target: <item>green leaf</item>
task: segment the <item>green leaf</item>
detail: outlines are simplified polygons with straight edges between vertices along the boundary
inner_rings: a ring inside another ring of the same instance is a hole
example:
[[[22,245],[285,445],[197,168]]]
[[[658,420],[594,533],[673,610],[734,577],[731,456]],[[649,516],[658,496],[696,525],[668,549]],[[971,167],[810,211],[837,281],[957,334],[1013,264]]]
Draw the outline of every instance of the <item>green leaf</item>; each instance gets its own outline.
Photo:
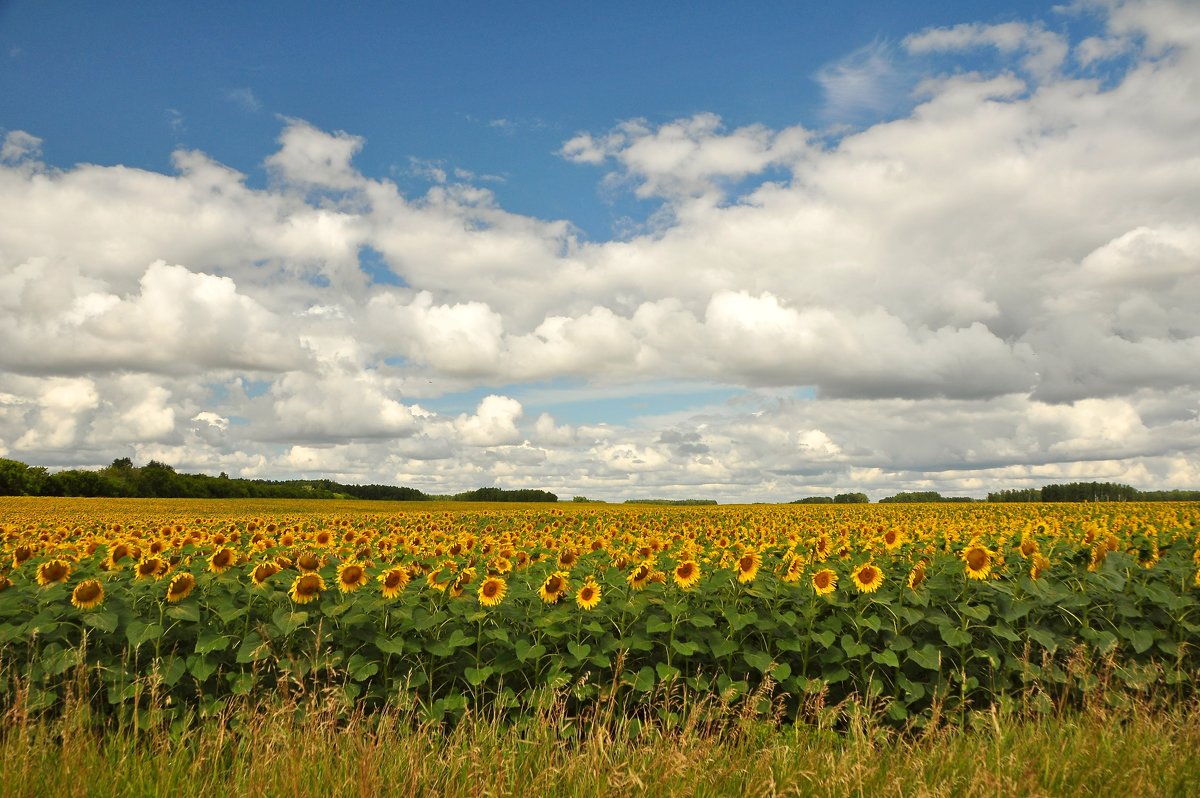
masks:
[[[347,663],[347,668],[352,679],[356,681],[362,681],[375,675],[379,670],[379,663],[356,653],[350,657]]]
[[[212,652],[225,650],[233,640],[232,636],[210,632],[203,632],[199,636],[195,645],[195,653],[205,655]]]
[[[1055,635],[1038,627],[1033,627],[1026,630],[1026,635],[1048,652],[1053,653],[1059,647],[1059,643]]]
[[[928,670],[936,671],[940,670],[941,664],[941,653],[939,649],[932,644],[928,643],[920,648],[913,648],[907,654],[908,660],[913,662],[922,668]]]
[[[189,660],[189,665],[188,669],[197,680],[202,683],[206,681],[217,669],[217,663],[208,661],[207,657],[197,655],[193,655]]]
[[[167,617],[177,620],[185,620],[189,623],[200,623],[200,606],[193,601],[189,601],[184,604],[177,604],[167,608]]]
[[[239,647],[235,658],[238,663],[246,663],[259,660],[269,655],[269,650],[263,645],[263,641],[261,637],[258,633],[251,632],[242,641]]]
[[[584,659],[591,653],[591,646],[583,643],[577,643],[573,641],[569,641],[567,644],[568,651],[575,657],[580,660]]]
[[[869,615],[861,617],[858,621],[859,625],[876,632],[880,631],[881,625],[881,619],[876,615]]]
[[[970,604],[963,602],[958,605],[960,610],[965,616],[980,621],[985,621],[989,618],[991,613],[990,609],[987,605],[979,604]]]
[[[111,633],[115,631],[118,625],[119,619],[117,614],[109,610],[99,610],[86,613],[83,617],[83,622],[86,624],[104,632]]]
[[[388,636],[381,634],[376,637],[375,642],[376,646],[382,653],[395,656],[403,655],[404,651],[405,643],[404,639],[398,636]]]
[[[715,619],[703,613],[697,613],[687,617],[687,622],[695,628],[710,628],[716,625]]]
[[[1126,638],[1128,639],[1136,653],[1141,654],[1150,649],[1154,644],[1154,636],[1152,632],[1146,629],[1130,629],[1126,634]]]
[[[653,689],[655,682],[655,671],[651,667],[647,666],[640,669],[633,683],[633,690],[640,692],[647,692]]]
[[[748,651],[743,654],[743,658],[748,665],[761,673],[765,673],[770,667],[772,663],[772,658],[768,653],[757,651]]]
[[[688,657],[693,655],[698,651],[702,649],[702,645],[694,642],[688,641],[674,640],[671,644],[673,650],[683,656]]]
[[[541,644],[531,644],[526,640],[522,639],[517,641],[514,647],[517,657],[522,662],[527,662],[531,660],[535,660],[545,655],[547,651],[546,647]]]
[[[844,634],[841,639],[841,646],[847,657],[851,658],[855,658],[866,655],[870,652],[870,647],[857,641],[855,641],[853,637],[848,634]]]
[[[652,635],[671,631],[673,627],[669,621],[656,617],[652,617],[646,621],[645,629],[647,633]]]
[[[659,679],[664,682],[673,680],[679,677],[681,673],[679,669],[669,665],[664,662],[660,662],[655,665],[655,670]]]
[[[163,682],[168,688],[172,687],[177,683],[187,670],[187,664],[183,657],[174,657],[170,659],[162,670],[162,676]]]
[[[836,639],[836,634],[830,630],[823,630],[823,631],[812,634],[812,639],[817,643],[824,648],[828,648],[832,646]]]
[[[971,635],[964,631],[955,627],[947,625],[939,626],[939,632],[942,639],[947,645],[954,647],[959,647],[968,645],[972,640]]]
[[[253,689],[256,681],[256,677],[254,673],[232,673],[228,675],[228,679],[231,691],[234,695],[249,695]]]
[[[778,682],[782,682],[790,677],[792,673],[792,668],[787,662],[780,662],[775,664],[774,668],[771,672],[771,676]]]
[[[874,652],[871,659],[878,664],[885,665],[894,668],[899,668],[900,664],[896,654],[893,650],[887,649],[880,652]]]
[[[477,668],[472,666],[465,668],[464,673],[468,681],[473,687],[477,687],[486,681],[494,672],[491,666],[485,665]]]

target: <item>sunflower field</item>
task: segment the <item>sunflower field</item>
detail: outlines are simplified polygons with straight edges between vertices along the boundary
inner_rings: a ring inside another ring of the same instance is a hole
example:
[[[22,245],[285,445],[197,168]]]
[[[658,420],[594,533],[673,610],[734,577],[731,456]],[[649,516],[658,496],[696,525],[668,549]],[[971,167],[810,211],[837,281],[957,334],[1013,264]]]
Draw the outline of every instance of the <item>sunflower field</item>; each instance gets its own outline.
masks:
[[[51,714],[67,697],[74,673],[89,673],[98,709],[210,714],[232,696],[332,695],[349,709],[401,705],[434,720],[459,718],[469,710],[517,715],[556,695],[581,712],[601,705],[643,712],[651,695],[714,697],[725,705],[758,701],[777,717],[796,720],[847,699],[865,701],[889,723],[917,726],[960,710],[1018,701],[1040,713],[1077,701],[1099,679],[1114,681],[1133,693],[1153,690],[1193,698],[1200,666],[1200,504],[784,505],[697,507],[394,504],[359,502],[249,502],[0,498],[0,701]]]

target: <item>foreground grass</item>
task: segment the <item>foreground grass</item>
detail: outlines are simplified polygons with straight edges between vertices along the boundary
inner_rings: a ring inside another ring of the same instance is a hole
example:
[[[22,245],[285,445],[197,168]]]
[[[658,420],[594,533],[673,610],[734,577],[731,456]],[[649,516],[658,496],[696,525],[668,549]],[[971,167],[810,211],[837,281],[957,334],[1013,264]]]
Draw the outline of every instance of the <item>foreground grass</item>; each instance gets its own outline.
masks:
[[[235,711],[182,728],[139,731],[120,726],[97,729],[83,709],[48,721],[8,712],[0,739],[0,792],[7,796],[174,796],[448,795],[597,796],[819,795],[826,796],[1196,795],[1200,788],[1200,706],[1160,708],[1133,705],[1117,710],[1100,707],[1043,719],[1009,717],[1001,713],[980,714],[967,723],[921,736],[901,736],[863,720],[838,733],[807,726],[778,728],[760,721],[733,720],[715,726],[689,723],[673,731],[641,730],[622,720],[598,721],[584,727],[561,723],[549,714],[513,725],[468,718],[452,730],[416,725],[397,712],[337,721],[333,713],[293,707]]]

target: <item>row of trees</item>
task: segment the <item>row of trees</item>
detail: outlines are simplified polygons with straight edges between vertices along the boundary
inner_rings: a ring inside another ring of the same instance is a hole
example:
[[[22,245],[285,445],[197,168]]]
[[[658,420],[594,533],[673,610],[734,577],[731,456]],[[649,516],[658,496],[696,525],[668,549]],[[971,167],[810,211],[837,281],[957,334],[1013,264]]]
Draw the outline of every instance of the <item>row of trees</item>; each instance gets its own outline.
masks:
[[[865,493],[857,492],[843,493],[832,496],[818,496],[808,497],[791,502],[793,504],[862,504],[869,503],[870,499]]]
[[[489,501],[556,502],[557,495],[543,490],[505,490],[494,486],[448,496],[432,496],[412,487],[380,485],[353,485],[338,483],[328,479],[283,481],[231,479],[224,472],[217,477],[201,474],[180,473],[170,466],[153,460],[138,468],[129,458],[118,458],[110,465],[97,470],[70,469],[51,473],[44,467],[28,465],[19,461],[0,458],[0,495],[57,496],[65,497],[216,498],[236,499],[255,498],[307,498],[326,499],[347,498],[396,501],[428,501],[436,498],[457,501]]]
[[[988,502],[1074,502],[1129,501],[1151,502],[1156,501],[1200,501],[1200,490],[1141,491],[1123,483],[1075,482],[1063,484],[1052,484],[1040,488],[996,491],[988,494]]]

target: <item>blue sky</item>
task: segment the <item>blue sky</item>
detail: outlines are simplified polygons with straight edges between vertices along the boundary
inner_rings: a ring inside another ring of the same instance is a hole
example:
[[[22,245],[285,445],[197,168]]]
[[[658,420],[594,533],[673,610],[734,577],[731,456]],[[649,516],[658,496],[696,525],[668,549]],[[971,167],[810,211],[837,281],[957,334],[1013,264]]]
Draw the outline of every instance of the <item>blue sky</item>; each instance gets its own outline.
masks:
[[[424,189],[423,165],[503,178],[487,183],[511,212],[571,221],[596,240],[620,231],[615,221],[627,215],[641,221],[654,204],[596,190],[596,173],[555,157],[561,143],[579,131],[603,129],[630,117],[660,123],[702,112],[718,113],[728,125],[860,125],[907,109],[910,77],[900,78],[891,108],[862,107],[845,119],[831,116],[820,76],[866,52],[887,51],[916,29],[965,23],[1041,18],[1054,28],[1087,27],[1092,20],[1055,16],[1045,2],[921,2],[603,3],[262,3],[24,2],[0,2],[0,88],[6,125],[38,131],[46,161],[65,168],[80,162],[169,170],[171,153],[180,146],[202,150],[261,184],[265,177],[261,162],[279,134],[279,116],[303,119],[324,130],[347,130],[370,142],[355,162],[365,175],[392,177],[411,192]]]
[[[576,3],[81,3],[0,1],[0,332],[0,455],[57,468],[156,458],[187,470],[271,478],[316,475],[450,492],[493,483],[614,499],[641,495],[775,501],[858,489],[877,497],[907,489],[980,496],[989,489],[1098,478],[1151,488],[1200,486],[1200,275],[1197,66],[1200,62],[1200,7],[1189,0],[1078,0],[1074,2]]]

